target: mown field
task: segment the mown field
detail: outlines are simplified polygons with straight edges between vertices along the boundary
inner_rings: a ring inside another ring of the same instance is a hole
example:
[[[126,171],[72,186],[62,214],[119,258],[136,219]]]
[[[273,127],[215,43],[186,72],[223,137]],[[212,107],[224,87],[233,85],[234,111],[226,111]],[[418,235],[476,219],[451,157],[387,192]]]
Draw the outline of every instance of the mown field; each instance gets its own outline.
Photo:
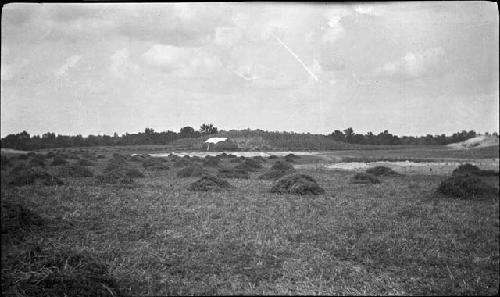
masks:
[[[238,165],[231,157],[213,161],[200,159],[180,161],[176,158],[112,157],[115,150],[104,148],[53,151],[66,160],[66,164],[52,165],[54,158],[31,156],[21,160],[16,156],[2,157],[2,294],[20,296],[62,296],[70,291],[80,295],[227,295],[231,294],[402,295],[496,295],[499,288],[499,225],[498,174],[481,178],[496,190],[495,195],[484,197],[450,197],[435,191],[446,176],[431,175],[381,176],[378,184],[352,184],[353,171],[294,170],[313,177],[325,193],[318,195],[278,194],[269,192],[276,181],[258,179],[277,159],[258,160],[262,168],[247,171],[249,178],[224,178],[232,187],[215,191],[192,191],[188,187],[200,177],[178,177],[177,172],[197,162],[206,173],[215,175],[222,168],[231,168]],[[14,168],[19,165],[24,168],[38,167],[63,183],[50,185],[37,184],[15,185],[9,184],[16,174]],[[113,165],[137,170],[145,176],[107,182],[103,177]],[[71,178],[72,172],[60,169],[72,164],[78,164],[83,158],[93,164],[85,166],[94,176]],[[292,165],[306,162],[302,158],[288,159]]]

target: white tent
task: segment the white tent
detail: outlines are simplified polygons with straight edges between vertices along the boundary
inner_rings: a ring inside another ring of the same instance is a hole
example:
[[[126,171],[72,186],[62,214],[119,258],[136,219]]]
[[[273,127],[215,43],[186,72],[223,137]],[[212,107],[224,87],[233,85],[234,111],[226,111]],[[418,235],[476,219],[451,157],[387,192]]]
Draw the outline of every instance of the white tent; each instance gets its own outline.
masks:
[[[210,138],[204,142],[208,144],[207,146],[207,150],[208,152],[210,148],[210,144],[214,144],[214,145],[218,143],[218,142],[222,142],[227,140],[227,138]]]

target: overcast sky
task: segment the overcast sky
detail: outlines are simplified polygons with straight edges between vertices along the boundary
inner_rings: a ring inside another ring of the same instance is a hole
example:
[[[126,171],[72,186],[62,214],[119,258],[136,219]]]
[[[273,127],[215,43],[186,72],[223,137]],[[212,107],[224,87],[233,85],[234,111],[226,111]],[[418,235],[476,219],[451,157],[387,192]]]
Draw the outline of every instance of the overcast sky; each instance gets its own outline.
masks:
[[[491,2],[391,2],[385,3],[355,4],[190,3],[142,4],[7,4],[2,10],[1,79],[1,136],[26,130],[32,134],[41,134],[49,131],[58,134],[90,134],[135,133],[149,126],[157,131],[178,130],[185,125],[198,129],[202,123],[211,123],[224,130],[245,128],[316,133],[326,133],[351,127],[357,132],[379,132],[385,129],[399,135],[449,134],[463,129],[481,132],[499,131],[499,41],[497,5]]]

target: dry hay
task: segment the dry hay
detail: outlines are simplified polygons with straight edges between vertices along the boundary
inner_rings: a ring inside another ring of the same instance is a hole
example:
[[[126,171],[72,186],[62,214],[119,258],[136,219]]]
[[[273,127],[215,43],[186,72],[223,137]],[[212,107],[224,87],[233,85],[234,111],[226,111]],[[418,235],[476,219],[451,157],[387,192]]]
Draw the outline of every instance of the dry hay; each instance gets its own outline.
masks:
[[[321,188],[313,178],[307,175],[301,174],[296,174],[292,175],[288,175],[283,177],[276,182],[271,189],[271,193],[286,194],[311,195],[317,195],[322,194],[325,192],[323,188]]]
[[[2,290],[10,296],[103,296],[120,296],[117,283],[112,277],[102,259],[95,258],[91,253],[58,248],[43,248],[37,244],[32,244],[27,250],[2,262]]]
[[[132,178],[140,178],[144,177],[144,174],[139,170],[135,168],[131,168],[125,171],[125,175]]]
[[[169,168],[168,166],[164,164],[165,160],[164,159],[156,158],[149,158],[144,160],[143,164],[142,164],[144,168],[152,170],[168,170]]]
[[[244,159],[246,160],[242,163],[234,167],[236,169],[240,169],[246,171],[255,171],[262,168],[262,165],[258,162],[252,159]]]
[[[209,175],[204,175],[206,176],[203,176],[198,180],[191,184],[188,188],[189,190],[194,191],[218,191],[231,188],[231,186],[227,181],[217,177]]]
[[[67,164],[67,162],[65,158],[59,155],[58,155],[54,157],[52,162],[51,165],[54,166],[58,166]]]
[[[95,163],[94,163],[87,159],[80,159],[77,163],[78,165],[83,166],[95,166]]]
[[[396,172],[392,169],[388,167],[384,166],[376,166],[366,170],[366,173],[371,174],[375,176],[400,176],[400,174]]]
[[[50,186],[55,185],[62,185],[63,183],[60,179],[52,175],[40,167],[30,168],[21,167],[21,168],[17,167],[18,169],[14,168],[11,172],[9,178],[10,178],[9,185],[18,186],[30,185],[34,184],[38,184]]]
[[[452,172],[453,177],[454,176],[459,175],[465,175],[467,174],[479,176],[498,176],[499,174],[500,173],[493,170],[482,170],[478,167],[474,165],[467,163],[462,165],[461,165]]]
[[[380,181],[375,175],[368,173],[356,173],[351,179],[350,183],[353,184],[376,184],[380,183]]]
[[[240,169],[234,169],[223,168],[225,169],[220,169],[217,175],[217,177],[224,178],[246,179],[249,179],[249,175],[248,172]]]
[[[6,235],[12,238],[18,239],[22,239],[24,231],[30,231],[35,228],[45,225],[45,220],[43,219],[37,214],[19,204],[6,201],[2,201],[1,206],[1,226],[2,236]]]
[[[177,177],[183,178],[188,177],[198,177],[202,176],[205,172],[201,166],[197,164],[192,164],[184,168],[177,172]]]
[[[282,161],[277,161],[272,165],[271,170],[280,170],[285,171],[294,170],[294,167],[290,163]]]
[[[478,176],[470,174],[460,174],[449,177],[441,182],[437,189],[438,192],[450,197],[465,198],[473,199],[477,198],[494,197],[498,197],[498,190],[492,187],[480,179]]]
[[[280,178],[290,173],[292,171],[283,170],[279,170],[271,169],[258,177],[258,179],[265,180],[275,180]]]
[[[80,177],[90,177],[94,176],[93,172],[87,168],[83,166],[75,164],[71,164],[73,165],[67,165],[59,168],[58,171],[58,176],[63,177],[75,177],[73,178]]]

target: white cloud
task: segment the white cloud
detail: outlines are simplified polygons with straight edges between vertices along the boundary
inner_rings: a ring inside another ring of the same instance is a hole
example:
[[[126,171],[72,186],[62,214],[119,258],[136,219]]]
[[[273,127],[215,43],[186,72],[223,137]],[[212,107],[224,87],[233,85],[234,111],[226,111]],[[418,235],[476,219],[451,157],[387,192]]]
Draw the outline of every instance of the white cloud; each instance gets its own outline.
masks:
[[[124,77],[128,71],[134,72],[138,70],[138,66],[131,61],[129,57],[130,55],[128,48],[123,48],[118,50],[110,57],[111,63],[109,67],[109,71],[115,76],[120,78],[124,78]]]
[[[61,77],[66,75],[68,70],[72,68],[76,67],[79,62],[81,58],[81,56],[77,55],[73,55],[66,59],[66,60],[64,64],[55,71],[55,76],[57,77]]]
[[[415,52],[408,52],[400,60],[391,61],[373,70],[373,74],[376,76],[382,76],[404,78],[408,79],[421,77],[441,73],[445,70],[447,65],[446,52],[442,47],[437,47]]]

